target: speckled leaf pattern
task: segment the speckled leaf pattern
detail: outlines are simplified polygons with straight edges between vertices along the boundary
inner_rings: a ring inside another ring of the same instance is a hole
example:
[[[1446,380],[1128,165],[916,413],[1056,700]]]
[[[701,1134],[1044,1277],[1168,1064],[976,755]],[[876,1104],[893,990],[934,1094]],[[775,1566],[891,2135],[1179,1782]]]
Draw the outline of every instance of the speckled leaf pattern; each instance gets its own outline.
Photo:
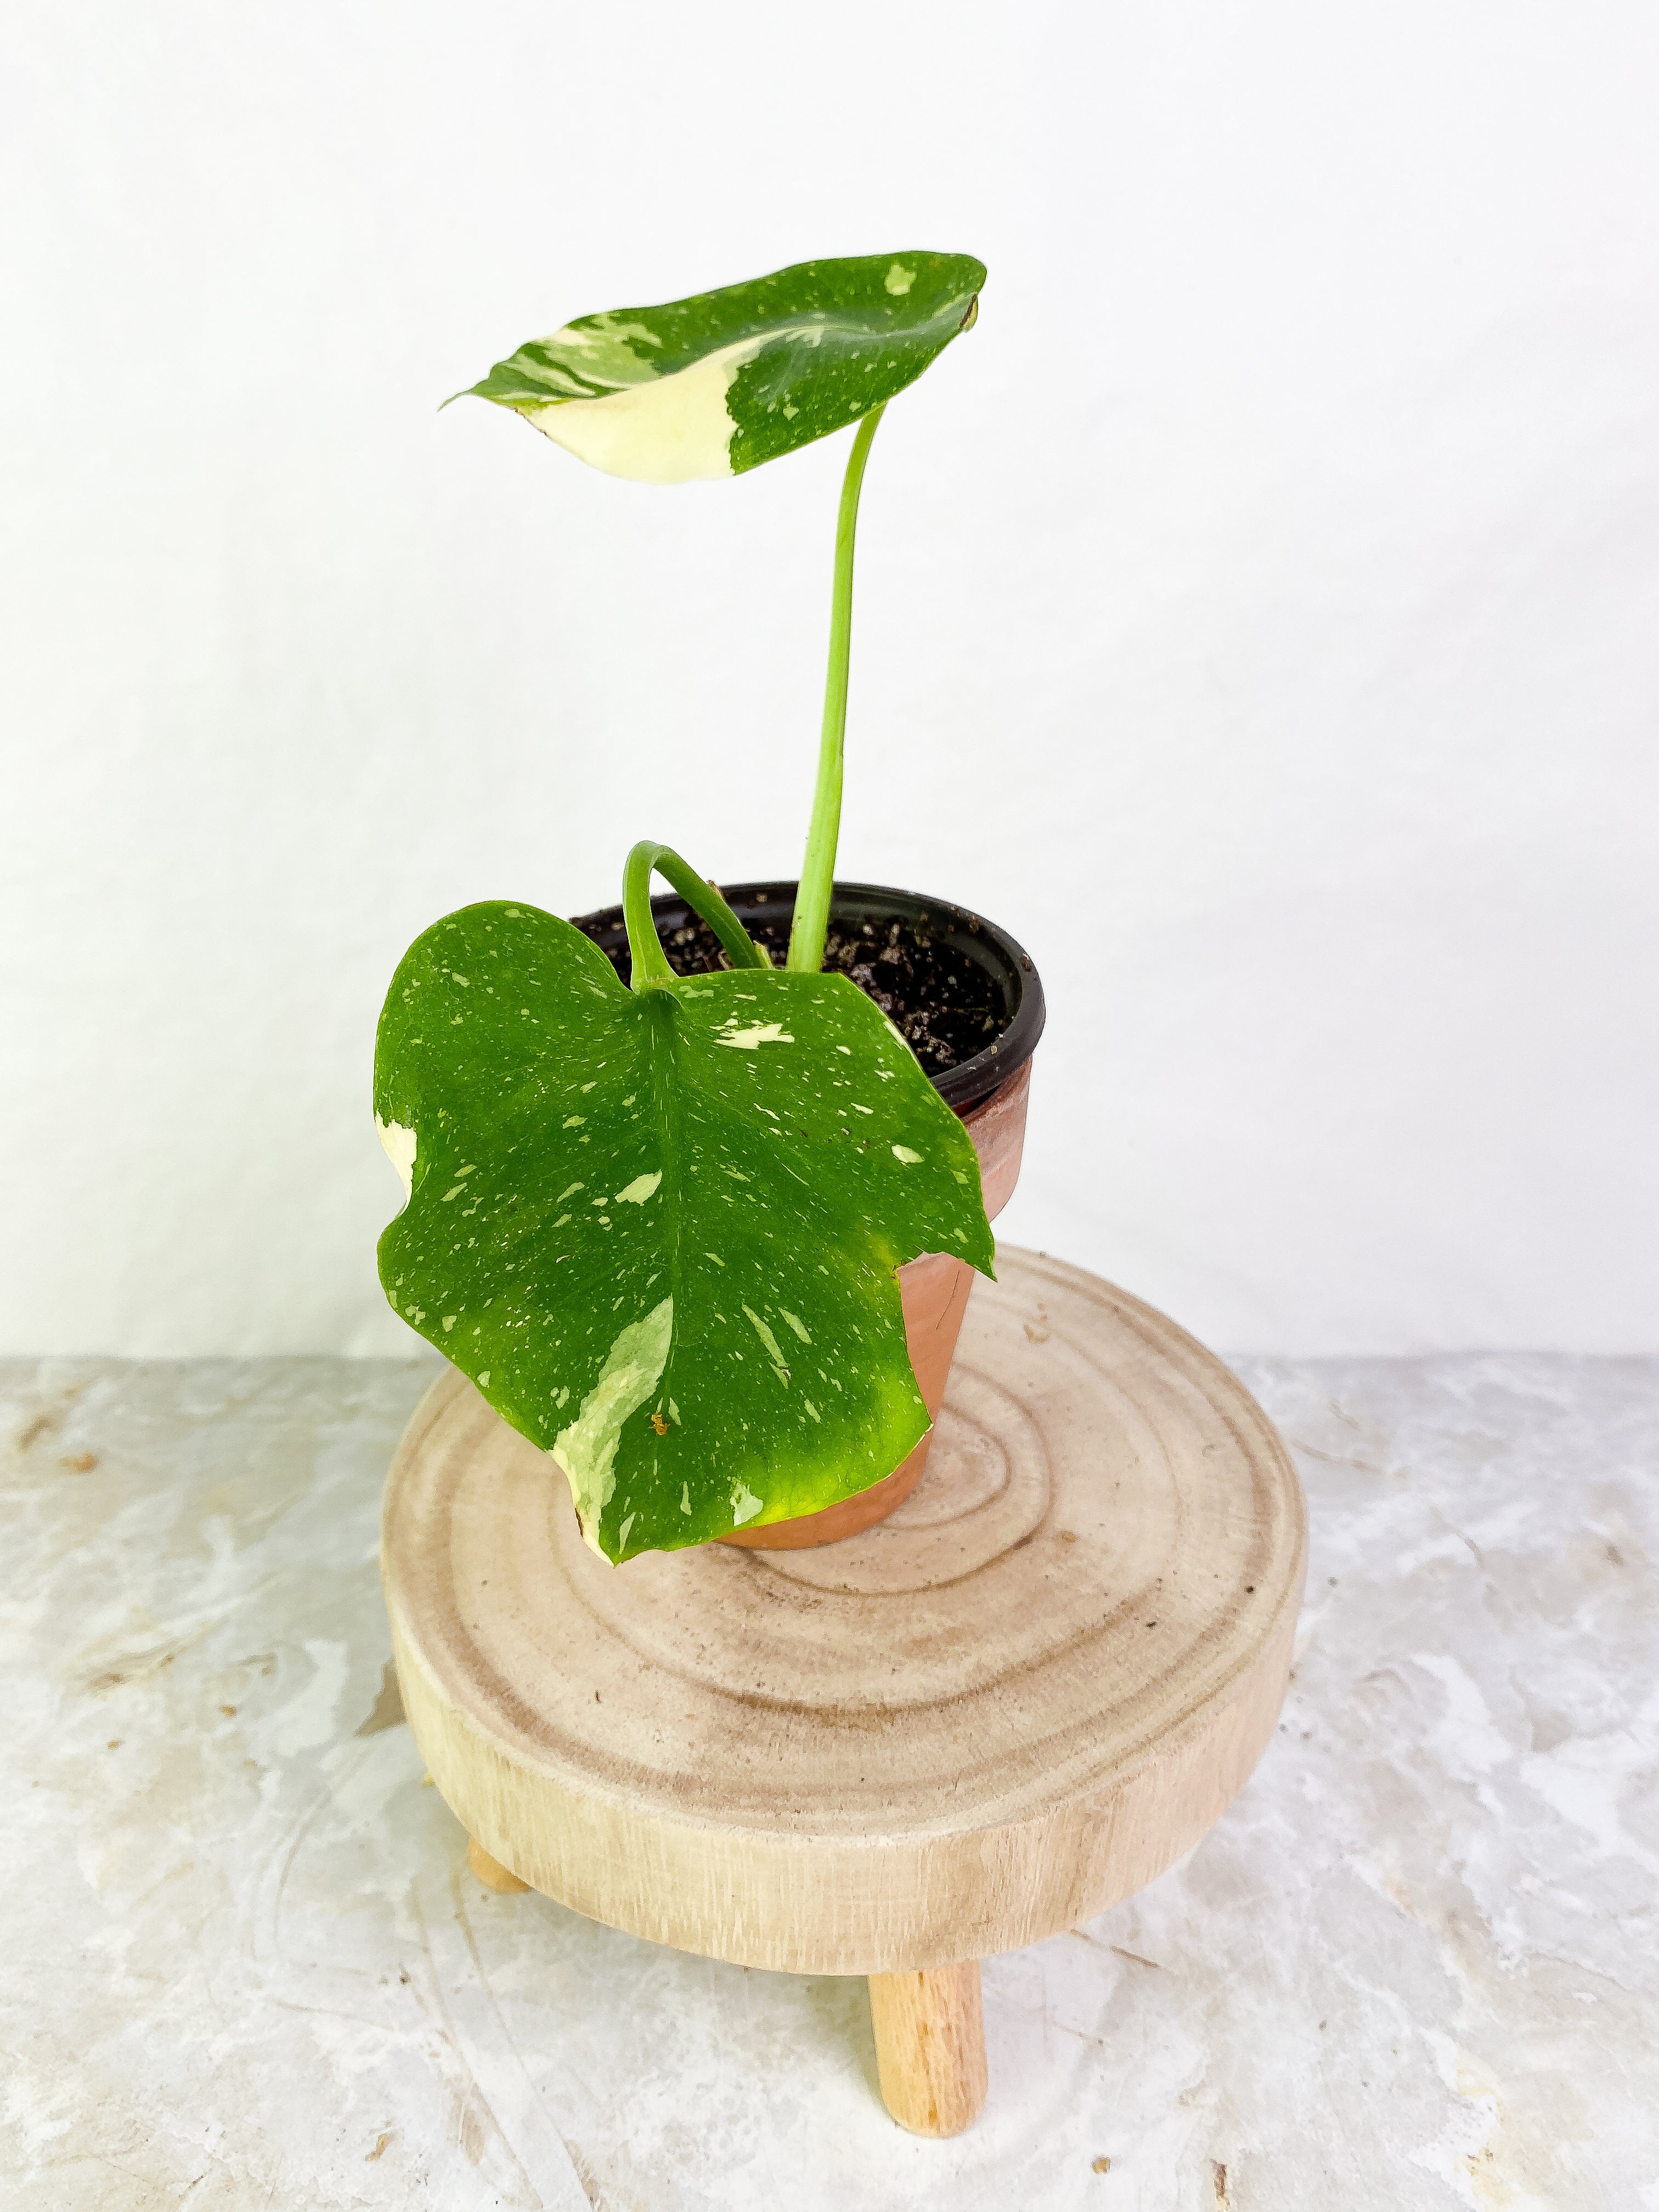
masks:
[[[811,262],[676,302],[585,316],[498,363],[471,392],[516,410],[549,436],[607,472],[659,483],[738,474],[846,426],[903,390],[974,318],[986,269],[969,256],[908,252]]]
[[[490,902],[463,909],[426,931],[398,968],[380,1021],[374,1109],[386,1149],[410,1181],[410,1202],[381,1237],[380,1273],[392,1306],[474,1381],[491,1404],[564,1468],[588,1542],[613,1561],[817,1510],[880,1480],[902,1461],[929,1425],[908,1360],[896,1267],[926,1251],[951,1252],[989,1274],[994,1254],[972,1141],[882,1013],[843,975],[748,969],[631,992],[591,941],[568,924],[524,904]]]

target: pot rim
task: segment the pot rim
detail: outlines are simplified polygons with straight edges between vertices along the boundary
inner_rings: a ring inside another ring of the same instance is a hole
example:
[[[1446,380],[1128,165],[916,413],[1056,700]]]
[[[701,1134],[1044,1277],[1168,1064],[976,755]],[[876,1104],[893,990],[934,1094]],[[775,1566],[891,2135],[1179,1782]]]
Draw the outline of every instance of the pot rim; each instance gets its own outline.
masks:
[[[988,974],[1001,991],[1006,1022],[995,1040],[975,1056],[929,1079],[945,1100],[959,1115],[981,1104],[1029,1063],[1046,1024],[1046,1004],[1040,976],[1028,953],[1005,929],[953,902],[887,886],[837,880],[832,891],[831,920],[850,921],[896,918],[927,927],[932,935],[964,954]],[[794,879],[766,879],[720,886],[727,902],[743,922],[792,919],[798,885]],[[607,954],[627,946],[623,909],[618,904],[570,919]],[[688,902],[676,894],[654,896],[651,902],[659,934],[678,929],[693,918]]]

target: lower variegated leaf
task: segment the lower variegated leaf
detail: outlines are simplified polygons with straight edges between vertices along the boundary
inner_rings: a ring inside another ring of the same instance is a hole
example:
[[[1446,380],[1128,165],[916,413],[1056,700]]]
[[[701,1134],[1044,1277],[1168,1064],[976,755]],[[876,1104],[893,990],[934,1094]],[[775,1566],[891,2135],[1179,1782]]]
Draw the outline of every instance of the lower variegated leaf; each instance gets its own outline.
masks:
[[[896,1268],[926,1251],[951,1252],[988,1274],[994,1254],[973,1143],[880,1011],[843,975],[747,969],[628,990],[592,943],[567,923],[527,906],[494,902],[467,908],[425,932],[398,966],[380,1022],[375,1074],[376,1121],[410,1196],[380,1243],[380,1276],[394,1309],[471,1377],[489,1401],[564,1469],[588,1543],[613,1561],[800,1516],[856,1493],[899,1465],[929,1425],[908,1363]]]

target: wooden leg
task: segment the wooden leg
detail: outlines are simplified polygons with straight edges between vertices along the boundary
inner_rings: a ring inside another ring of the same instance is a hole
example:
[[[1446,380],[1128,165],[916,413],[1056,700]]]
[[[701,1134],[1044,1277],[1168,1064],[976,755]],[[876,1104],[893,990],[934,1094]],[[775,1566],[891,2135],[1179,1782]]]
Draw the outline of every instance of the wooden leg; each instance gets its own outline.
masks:
[[[957,2135],[969,2126],[985,2104],[988,2081],[978,1961],[939,1969],[869,1976],[869,1986],[881,2093],[890,2115],[913,2133],[938,2137]]]
[[[468,1861],[472,1873],[485,1886],[500,1893],[508,1893],[525,1891],[530,1887],[486,1851],[476,1839],[469,1838]]]

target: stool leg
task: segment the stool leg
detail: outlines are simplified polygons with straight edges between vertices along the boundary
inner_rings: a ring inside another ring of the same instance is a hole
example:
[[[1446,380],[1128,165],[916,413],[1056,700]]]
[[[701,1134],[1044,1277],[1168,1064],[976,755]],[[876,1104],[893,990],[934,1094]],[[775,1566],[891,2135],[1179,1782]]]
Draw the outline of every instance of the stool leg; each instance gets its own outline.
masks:
[[[940,1969],[869,1976],[871,2003],[882,2097],[891,2116],[911,2132],[939,2138],[958,2134],[969,2126],[984,2105],[988,2083],[979,1963],[975,1960]]]
[[[526,1891],[530,1887],[489,1854],[476,1839],[469,1838],[468,1861],[472,1873],[485,1886],[501,1894]]]

